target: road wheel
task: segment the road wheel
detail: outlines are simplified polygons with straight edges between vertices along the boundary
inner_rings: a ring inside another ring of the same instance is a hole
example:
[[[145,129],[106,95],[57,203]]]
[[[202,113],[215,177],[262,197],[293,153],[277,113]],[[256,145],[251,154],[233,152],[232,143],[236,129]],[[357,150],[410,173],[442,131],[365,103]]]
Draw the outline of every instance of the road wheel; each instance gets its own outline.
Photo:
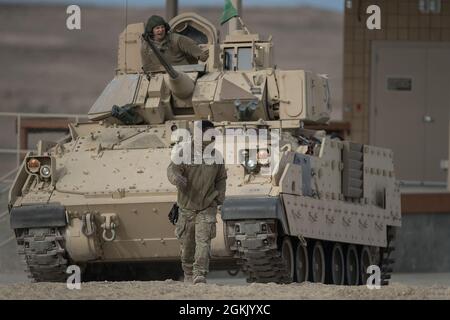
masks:
[[[360,264],[360,278],[363,286],[367,283],[367,280],[370,275],[367,272],[368,267],[373,264],[374,264],[372,258],[371,252],[369,247],[364,245],[361,251]]]
[[[335,243],[332,250],[331,259],[331,269],[332,283],[336,285],[343,285],[345,281],[345,271],[344,252],[342,248],[342,245],[338,243]]]
[[[237,269],[231,270],[227,270],[227,272],[229,275],[235,277],[233,276],[237,276],[240,270],[239,268]]]
[[[286,236],[283,240],[281,250],[281,254],[285,272],[285,276],[284,277],[283,282],[288,283],[290,283],[294,281],[295,270],[295,266],[294,253],[292,242],[290,238]]]
[[[308,255],[307,248],[304,246],[299,242],[297,246],[295,257],[296,258],[295,262],[296,278],[299,283],[307,281],[309,276],[309,270]]]
[[[313,246],[312,259],[312,270],[313,282],[318,283],[325,283],[325,254],[323,245],[321,241],[316,241],[314,247]]]
[[[346,269],[347,284],[350,285],[358,285],[359,283],[359,262],[357,250],[355,245],[349,245],[347,248],[346,261],[346,265],[345,269]]]

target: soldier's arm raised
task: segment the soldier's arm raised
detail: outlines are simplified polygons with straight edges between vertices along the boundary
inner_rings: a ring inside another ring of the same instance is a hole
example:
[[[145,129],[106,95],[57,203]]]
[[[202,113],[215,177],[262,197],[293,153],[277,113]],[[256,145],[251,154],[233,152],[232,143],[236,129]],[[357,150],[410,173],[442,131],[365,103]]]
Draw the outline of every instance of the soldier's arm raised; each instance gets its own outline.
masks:
[[[188,37],[180,35],[178,39],[178,46],[180,50],[184,53],[204,62],[208,59],[209,55],[209,51],[207,50],[202,50],[195,41]]]

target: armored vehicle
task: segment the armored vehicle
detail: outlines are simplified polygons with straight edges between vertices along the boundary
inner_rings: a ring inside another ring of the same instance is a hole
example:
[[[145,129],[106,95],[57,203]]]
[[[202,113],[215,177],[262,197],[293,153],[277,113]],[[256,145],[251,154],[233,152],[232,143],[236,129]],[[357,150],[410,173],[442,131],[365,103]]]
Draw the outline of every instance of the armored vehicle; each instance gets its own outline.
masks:
[[[279,70],[274,65],[272,42],[243,30],[234,30],[221,41],[213,24],[194,13],[184,13],[169,21],[173,31],[192,38],[210,53],[206,63],[172,66],[155,50],[166,72],[143,73],[140,53],[144,23],[129,24],[120,36],[117,73],[89,111],[89,122],[69,124],[70,135],[57,142],[39,142],[36,152],[27,154],[11,188],[9,200],[11,225],[15,232],[20,253],[24,257],[31,277],[38,281],[64,281],[68,265],[79,265],[84,272],[82,280],[103,278],[113,280],[128,276],[138,279],[144,275],[160,279],[180,276],[179,245],[167,216],[176,198],[176,189],[167,180],[166,171],[174,144],[179,141],[173,134],[181,129],[192,129],[194,120],[209,119],[216,125],[216,148],[223,147],[222,153],[234,161],[225,162],[228,174],[226,199],[218,214],[217,234],[212,243],[212,269],[243,270],[249,281],[282,283],[309,281],[342,285],[364,284],[368,276],[367,267],[379,265],[382,283],[387,284],[391,272],[394,231],[401,223],[400,197],[395,178],[392,151],[381,148],[347,141],[307,128],[311,124],[327,124],[330,113],[330,92],[327,77],[302,70]],[[243,137],[244,143],[235,143]]]

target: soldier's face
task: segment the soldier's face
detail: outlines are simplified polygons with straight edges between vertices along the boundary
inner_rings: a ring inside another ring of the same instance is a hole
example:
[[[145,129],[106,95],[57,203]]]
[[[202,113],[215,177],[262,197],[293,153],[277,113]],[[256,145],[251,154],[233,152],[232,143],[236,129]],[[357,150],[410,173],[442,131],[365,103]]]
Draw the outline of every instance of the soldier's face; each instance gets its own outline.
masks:
[[[157,41],[162,41],[164,38],[166,34],[165,26],[163,25],[162,25],[154,27],[152,33],[153,31],[154,40]]]

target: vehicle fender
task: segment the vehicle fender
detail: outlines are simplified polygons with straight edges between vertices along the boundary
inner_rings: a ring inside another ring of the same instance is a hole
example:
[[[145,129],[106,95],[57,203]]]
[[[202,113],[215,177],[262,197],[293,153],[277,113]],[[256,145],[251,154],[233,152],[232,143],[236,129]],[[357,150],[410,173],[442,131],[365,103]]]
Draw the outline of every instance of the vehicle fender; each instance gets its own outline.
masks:
[[[279,221],[283,229],[284,234],[290,234],[287,219],[283,205],[279,197],[260,197],[250,198],[230,197],[225,199],[222,209],[222,220],[224,221],[254,219],[275,219]]]
[[[27,205],[11,208],[10,213],[10,224],[12,229],[48,227],[63,227],[67,225],[65,207],[58,204],[47,204],[45,205]]]

